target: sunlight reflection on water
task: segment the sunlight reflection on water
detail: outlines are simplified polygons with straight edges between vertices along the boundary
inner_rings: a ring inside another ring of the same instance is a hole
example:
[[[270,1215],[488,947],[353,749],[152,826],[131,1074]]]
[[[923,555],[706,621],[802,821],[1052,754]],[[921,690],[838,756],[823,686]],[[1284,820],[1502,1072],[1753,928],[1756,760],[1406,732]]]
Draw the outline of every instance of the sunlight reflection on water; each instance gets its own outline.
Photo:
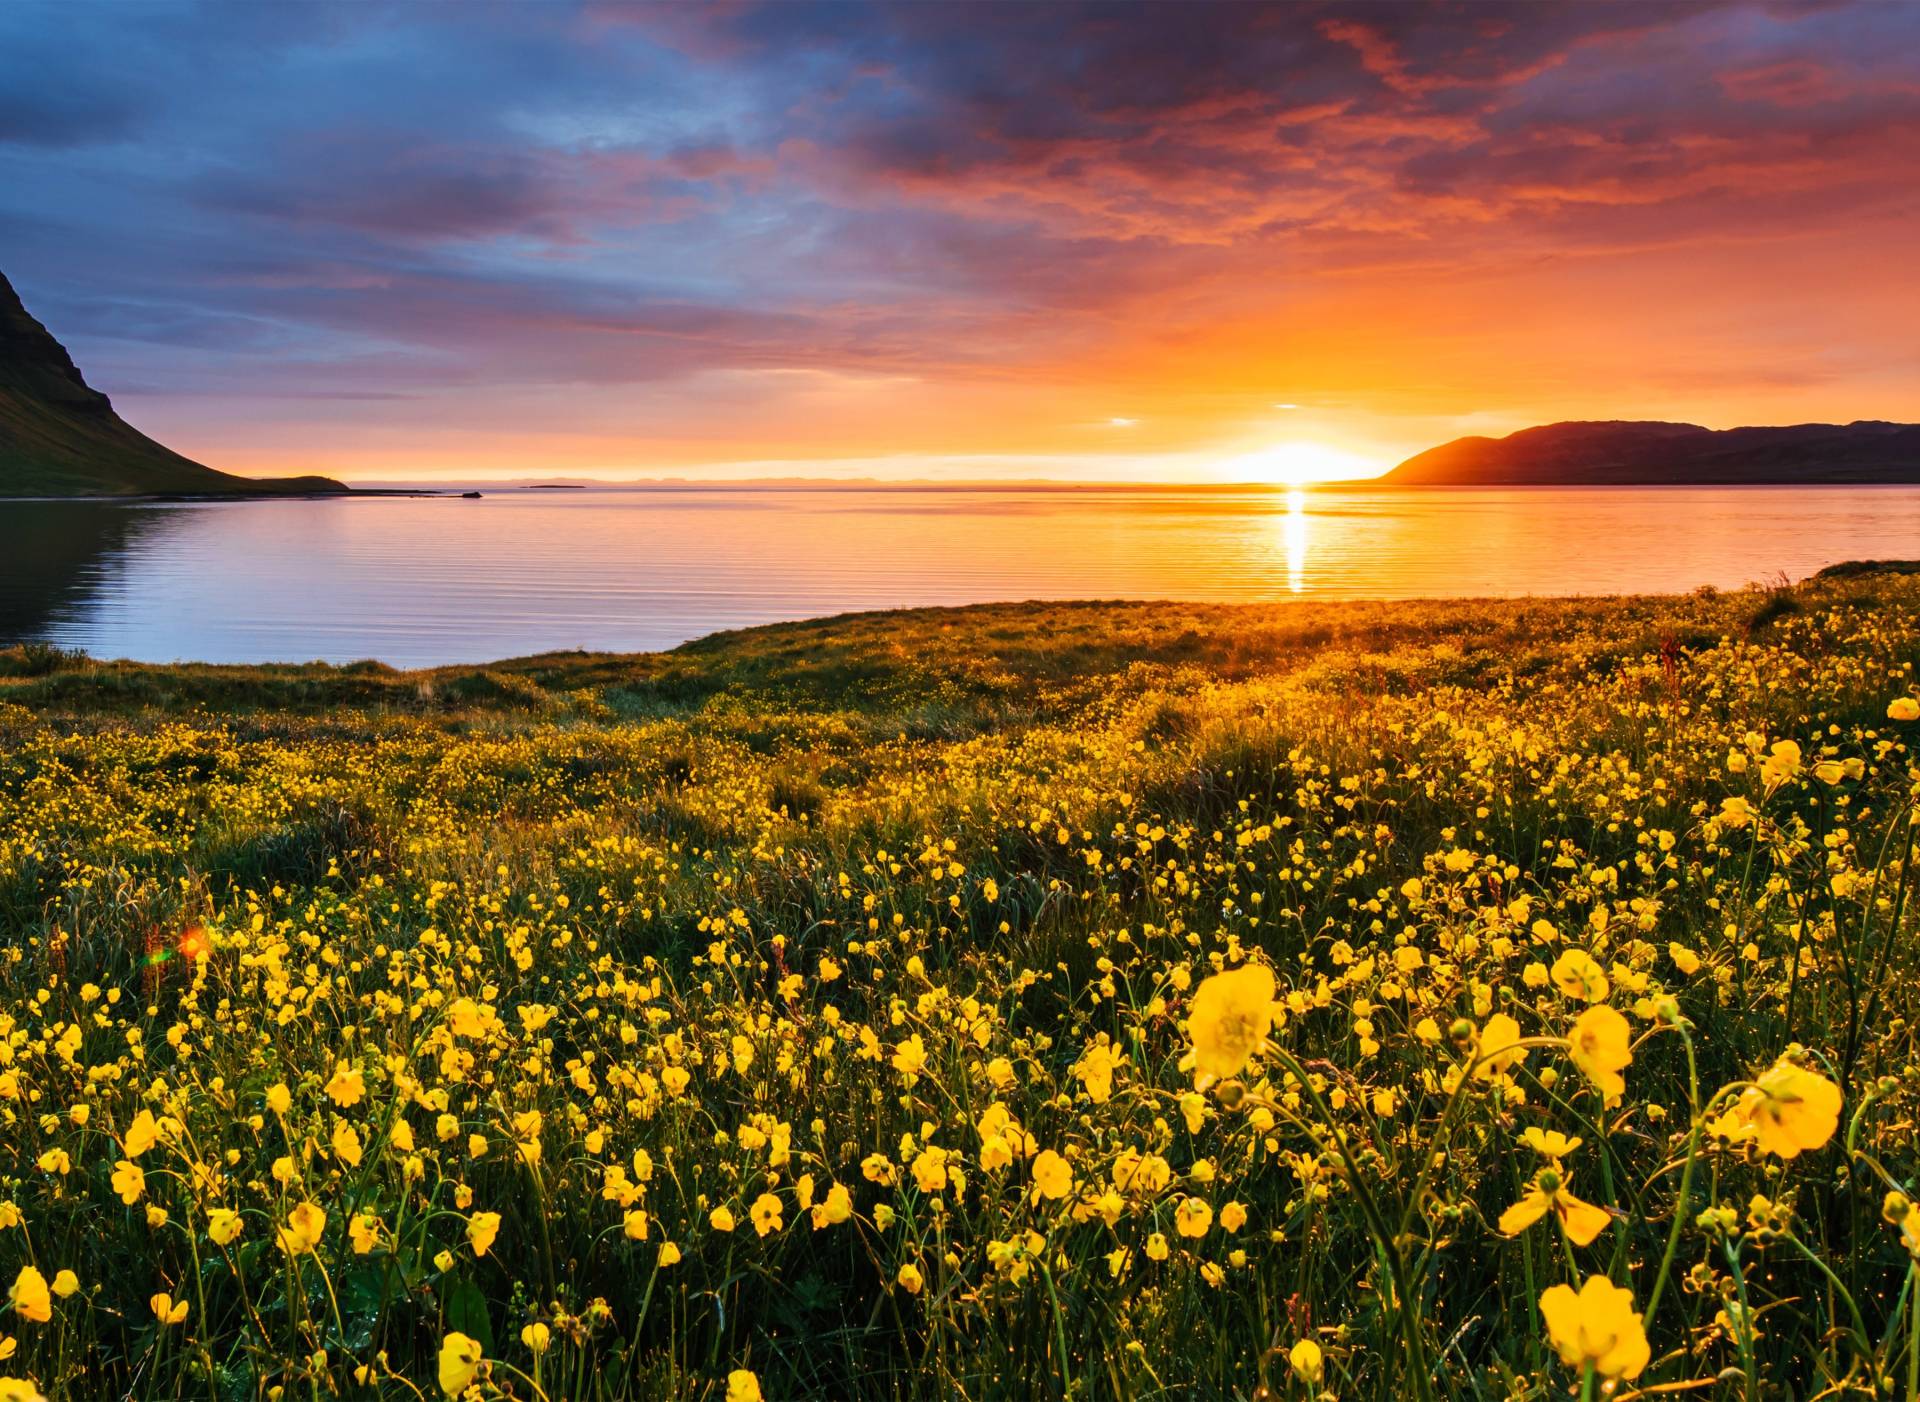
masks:
[[[378,658],[404,667],[479,661],[560,648],[653,650],[724,628],[856,610],[1023,599],[1164,598],[1216,601],[1622,593],[1737,586],[1781,573],[1799,577],[1838,559],[1920,555],[1920,488],[1355,490],[1327,488],[1245,492],[1108,490],[656,489],[486,490],[485,499],[379,499],[211,504],[0,502],[0,641],[39,638],[106,656],[234,661]]]

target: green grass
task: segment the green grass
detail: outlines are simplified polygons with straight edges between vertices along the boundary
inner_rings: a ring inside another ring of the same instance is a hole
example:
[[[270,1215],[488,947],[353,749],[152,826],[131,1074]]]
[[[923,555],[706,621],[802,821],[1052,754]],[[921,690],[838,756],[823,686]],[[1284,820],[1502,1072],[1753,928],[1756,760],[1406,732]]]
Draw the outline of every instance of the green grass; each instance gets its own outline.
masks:
[[[0,653],[0,1193],[25,1226],[0,1230],[0,1285],[26,1264],[80,1280],[44,1324],[13,1318],[10,1370],[54,1396],[437,1396],[436,1355],[451,1332],[473,1337],[515,1397],[716,1398],[746,1369],[770,1398],[1308,1398],[1290,1350],[1315,1343],[1334,1395],[1425,1402],[1568,1397],[1582,1380],[1557,1360],[1537,1303],[1551,1285],[1607,1275],[1647,1313],[1653,1360],[1615,1398],[1907,1397],[1920,1364],[1914,1262],[1882,1199],[1920,1185],[1912,832],[1918,726],[1887,715],[1920,678],[1920,578],[1872,572],[1773,590],[1641,599],[1228,607],[1115,603],[898,611],[747,630],[648,655],[553,654],[461,668],[142,666],[29,647]],[[1200,1096],[1182,1063],[1195,984],[1246,961],[1273,971],[1287,1016],[1246,1080]],[[1746,1085],[1791,1050],[1844,1095],[1839,1128],[1790,1161],[1719,1133]],[[1622,1100],[1606,1106],[1563,1040],[1585,1004],[1546,973],[1571,949],[1595,959],[1635,1040]],[[1495,1226],[1542,1165],[1518,1140],[1527,1127],[1580,1136],[1566,1181],[1609,1219],[1592,1245]],[[132,1205],[111,1184],[138,1111],[174,1119]],[[1468,1072],[1498,1013],[1532,1040],[1504,1079]],[[298,1202],[328,1213],[316,1251],[288,1256],[275,1238]],[[1075,1190],[1036,1196],[1035,1153],[1062,1155]],[[344,1064],[363,1072],[367,1098],[341,1106],[326,1088]],[[815,1228],[810,1209],[837,1183],[852,1215]],[[192,1301],[183,1325],[156,1323],[149,1295]],[[1016,1123],[1010,1160],[994,1148],[993,1105]],[[467,1234],[479,1212],[502,1216],[484,1255]],[[770,1195],[784,1221],[763,1237],[748,1213]],[[211,1235],[215,1209],[242,1215],[233,1244]],[[363,1254],[347,1224],[377,1218]]]

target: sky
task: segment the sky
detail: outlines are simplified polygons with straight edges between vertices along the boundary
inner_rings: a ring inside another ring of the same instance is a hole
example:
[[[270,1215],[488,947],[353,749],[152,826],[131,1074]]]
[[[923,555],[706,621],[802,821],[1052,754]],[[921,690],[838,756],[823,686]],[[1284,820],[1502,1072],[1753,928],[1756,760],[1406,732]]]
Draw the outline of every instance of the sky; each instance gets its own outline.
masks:
[[[1570,418],[1666,418],[1714,425],[1920,418],[1920,5],[1905,3],[1044,4],[582,3],[9,3],[0,6],[0,270],[135,425],[207,464],[247,473],[323,472],[353,480],[804,476],[1256,480],[1367,474],[1445,439]]]

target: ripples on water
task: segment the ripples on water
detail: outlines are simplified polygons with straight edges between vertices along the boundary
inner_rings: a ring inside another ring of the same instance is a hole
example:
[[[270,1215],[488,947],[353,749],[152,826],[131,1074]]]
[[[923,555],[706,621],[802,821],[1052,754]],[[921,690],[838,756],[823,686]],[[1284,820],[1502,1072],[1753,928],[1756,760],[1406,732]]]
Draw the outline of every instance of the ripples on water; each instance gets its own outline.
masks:
[[[554,649],[655,650],[721,629],[856,610],[1023,599],[1162,598],[1215,601],[1664,592],[1805,574],[1839,559],[1920,555],[1920,488],[1186,491],[1106,489],[625,489],[552,492],[489,488],[484,498],[153,504],[0,502],[0,642],[33,638],[139,660],[381,660],[405,667],[481,661]]]

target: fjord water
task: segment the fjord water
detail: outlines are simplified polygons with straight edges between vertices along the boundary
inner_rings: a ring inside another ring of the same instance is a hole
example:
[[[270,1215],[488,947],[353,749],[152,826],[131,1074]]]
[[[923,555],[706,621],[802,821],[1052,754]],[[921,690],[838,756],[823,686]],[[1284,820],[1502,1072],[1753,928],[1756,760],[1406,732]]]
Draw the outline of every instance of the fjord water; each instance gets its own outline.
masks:
[[[1028,599],[1162,599],[1242,601],[1670,592],[1805,575],[1836,560],[1920,556],[1920,488],[1275,489],[741,488],[486,489],[482,501],[446,497],[187,503],[0,502],[0,643],[39,639],[109,658],[233,662],[377,659],[401,667],[484,661],[556,649],[655,650],[723,629],[858,610]]]

